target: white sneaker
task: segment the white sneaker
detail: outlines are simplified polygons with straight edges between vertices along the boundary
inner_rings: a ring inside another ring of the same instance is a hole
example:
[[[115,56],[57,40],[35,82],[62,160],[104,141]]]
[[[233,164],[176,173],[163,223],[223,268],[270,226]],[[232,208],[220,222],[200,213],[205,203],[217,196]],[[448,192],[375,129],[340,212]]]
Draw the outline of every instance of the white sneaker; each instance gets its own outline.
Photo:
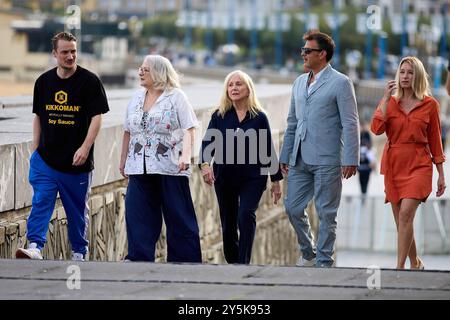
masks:
[[[29,259],[42,260],[43,258],[41,252],[37,247],[37,243],[30,243],[27,249],[21,248],[19,248],[16,252],[16,259]]]
[[[300,257],[296,264],[296,266],[301,267],[311,267],[315,266],[316,262],[316,258],[310,259],[312,260],[303,259],[303,257]]]
[[[84,256],[82,253],[77,253],[72,251],[72,256],[71,260],[74,261],[85,261]]]

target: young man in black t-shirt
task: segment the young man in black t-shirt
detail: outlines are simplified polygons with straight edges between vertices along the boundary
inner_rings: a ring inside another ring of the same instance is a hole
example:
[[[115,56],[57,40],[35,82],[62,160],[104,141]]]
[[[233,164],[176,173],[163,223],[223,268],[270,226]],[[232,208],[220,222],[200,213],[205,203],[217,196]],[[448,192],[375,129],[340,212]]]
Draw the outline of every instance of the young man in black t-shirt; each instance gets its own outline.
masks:
[[[76,46],[76,39],[71,33],[61,32],[52,39],[54,56],[58,66],[41,75],[35,82],[33,102],[33,112],[35,116],[33,123],[33,152],[30,159],[30,167],[29,180],[34,192],[31,212],[27,222],[27,239],[29,244],[27,249],[17,249],[16,258],[42,259],[41,251],[44,246],[49,222],[53,212],[58,191],[67,216],[69,238],[72,248],[72,260],[84,260],[88,247],[87,233],[88,221],[88,208],[87,204],[94,165],[93,154],[94,141],[101,127],[101,114],[108,112],[109,108],[104,88],[97,76],[76,64],[77,53]]]

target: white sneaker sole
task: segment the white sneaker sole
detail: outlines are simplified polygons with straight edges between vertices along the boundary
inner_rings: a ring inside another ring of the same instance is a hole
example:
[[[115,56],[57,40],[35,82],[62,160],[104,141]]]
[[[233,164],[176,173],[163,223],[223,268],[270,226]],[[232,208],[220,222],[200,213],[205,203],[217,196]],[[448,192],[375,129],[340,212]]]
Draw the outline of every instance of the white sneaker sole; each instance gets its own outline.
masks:
[[[24,250],[20,248],[16,251],[16,259],[31,259],[31,256]]]
[[[311,261],[310,260],[306,260],[302,263],[304,264],[296,263],[297,268],[298,267],[315,267],[316,261],[315,259]]]
[[[16,252],[16,259],[30,259],[41,260],[44,258],[33,258],[25,249],[19,248]]]

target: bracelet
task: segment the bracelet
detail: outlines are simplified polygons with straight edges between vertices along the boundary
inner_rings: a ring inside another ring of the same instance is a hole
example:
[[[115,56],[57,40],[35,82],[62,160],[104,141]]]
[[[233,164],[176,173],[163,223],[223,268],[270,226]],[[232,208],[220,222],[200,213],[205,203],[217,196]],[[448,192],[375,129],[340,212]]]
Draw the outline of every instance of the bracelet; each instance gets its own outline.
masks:
[[[205,162],[201,164],[200,167],[202,169],[207,168],[211,167],[210,166],[208,162]]]

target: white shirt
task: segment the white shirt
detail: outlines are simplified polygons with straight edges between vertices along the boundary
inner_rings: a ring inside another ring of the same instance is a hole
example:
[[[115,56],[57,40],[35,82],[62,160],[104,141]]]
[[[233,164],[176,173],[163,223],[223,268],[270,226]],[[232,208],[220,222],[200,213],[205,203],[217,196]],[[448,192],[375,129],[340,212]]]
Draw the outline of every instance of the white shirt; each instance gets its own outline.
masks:
[[[125,174],[129,175],[138,174],[144,174],[144,160],[147,174],[159,174],[181,176],[189,176],[191,172],[191,167],[187,170],[179,172],[178,162],[182,149],[182,140],[186,130],[194,127],[198,127],[198,122],[192,107],[183,91],[179,89],[165,90],[150,109],[149,111],[144,113],[143,108],[146,93],[146,89],[141,89],[134,94],[127,107],[124,130],[130,133],[130,142],[128,148],[128,153],[125,166]]]
[[[311,91],[315,84],[316,84],[323,73],[323,72],[328,66],[328,65],[325,67],[319,72],[314,76],[314,81],[309,84],[308,89],[308,95],[310,95]]]

